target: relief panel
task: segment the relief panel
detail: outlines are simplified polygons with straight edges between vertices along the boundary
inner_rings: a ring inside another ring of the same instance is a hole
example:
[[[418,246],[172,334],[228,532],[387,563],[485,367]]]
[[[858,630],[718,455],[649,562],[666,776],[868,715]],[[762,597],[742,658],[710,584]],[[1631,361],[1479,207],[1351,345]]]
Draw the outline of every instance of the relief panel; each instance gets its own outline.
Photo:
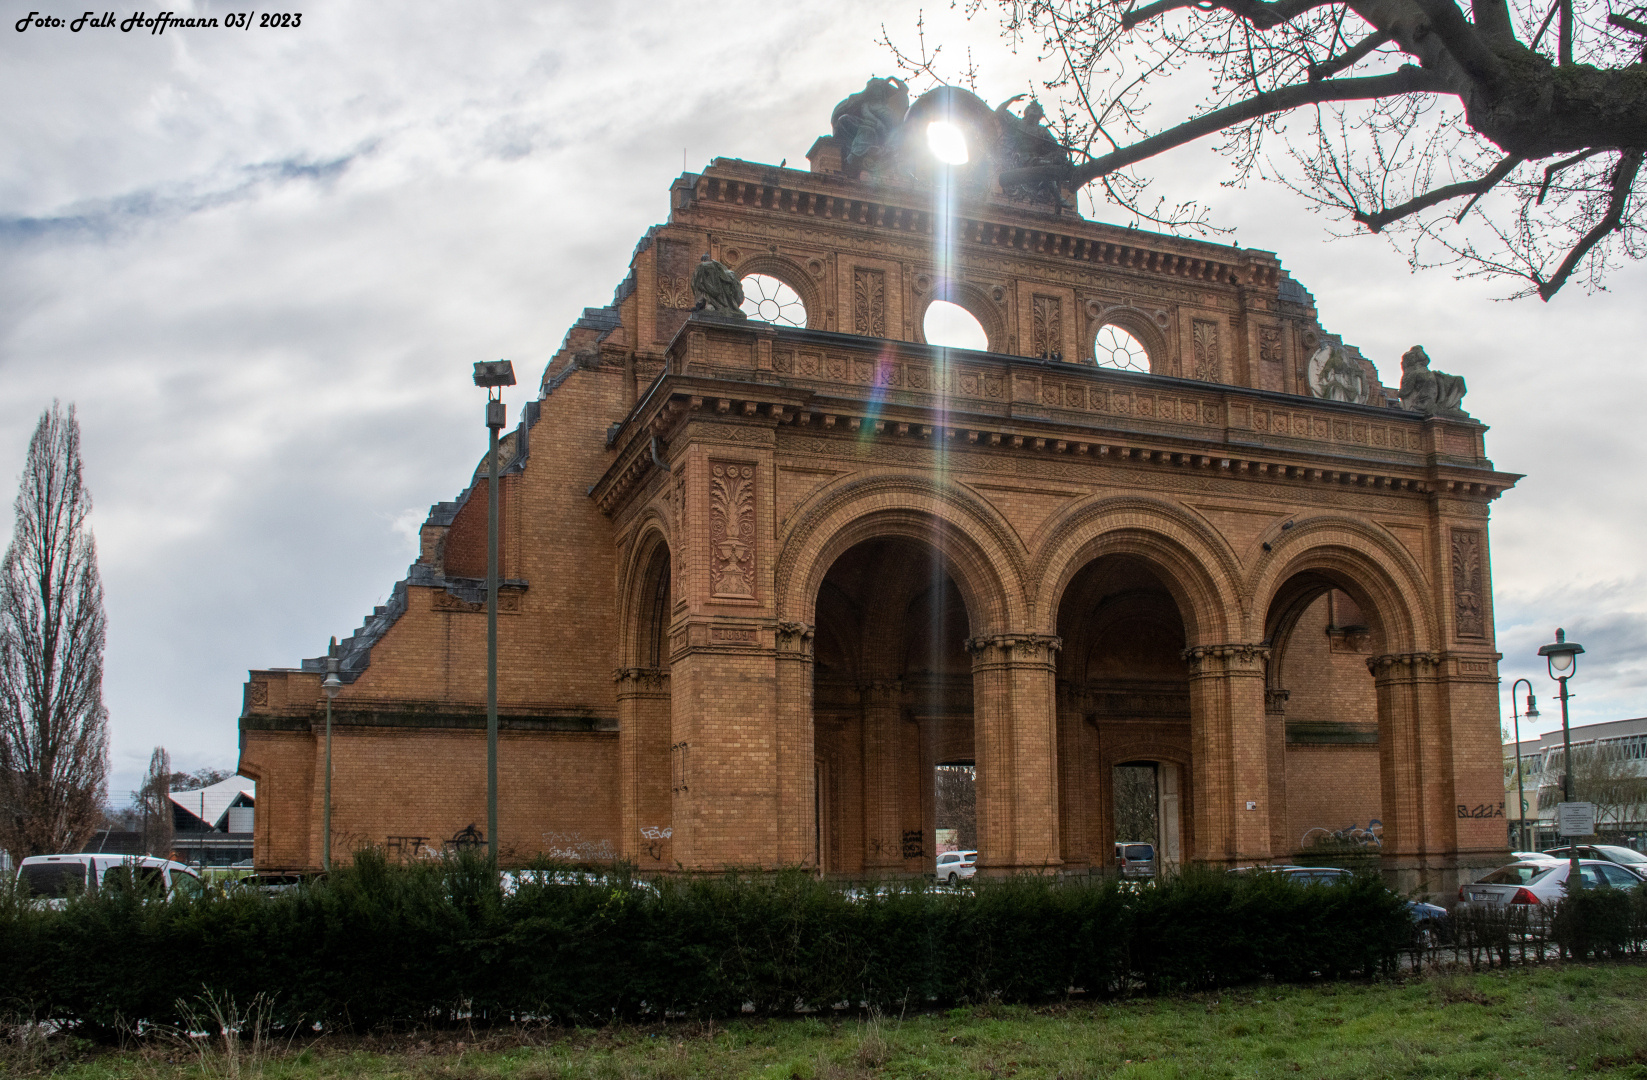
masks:
[[[756,505],[755,501],[756,467],[748,462],[711,461],[709,483],[709,520],[711,595],[718,598],[754,598],[756,571]]]

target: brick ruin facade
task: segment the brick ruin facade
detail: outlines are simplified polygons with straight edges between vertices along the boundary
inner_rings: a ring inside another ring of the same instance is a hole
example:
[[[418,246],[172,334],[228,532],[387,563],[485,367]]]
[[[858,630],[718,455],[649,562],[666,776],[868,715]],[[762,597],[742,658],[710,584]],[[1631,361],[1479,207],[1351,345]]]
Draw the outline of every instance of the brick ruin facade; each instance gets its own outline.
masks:
[[[1505,850],[1487,506],[1516,480],[1487,461],[1479,422],[1406,412],[1352,349],[1371,389],[1366,405],[1313,397],[1306,366],[1327,335],[1307,294],[1269,253],[1120,229],[995,190],[947,200],[923,179],[843,176],[839,141],[822,138],[807,172],[723,159],[671,185],[669,218],[643,238],[610,307],[587,309],[545,371],[540,393],[501,448],[499,844],[506,858],[626,859],[649,871],[804,866],[839,875],[931,872],[934,858],[933,765],[975,762],[982,872],[1079,871],[1111,865],[1114,767],[1142,761],[1158,767],[1162,858],[1227,863],[1287,860],[1323,832],[1381,822],[1381,862],[1398,881],[1440,889]],[[333,851],[374,843],[410,858],[485,823],[485,468],[460,499],[433,507],[408,577],[342,649],[344,687],[334,707]],[[255,862],[265,869],[315,869],[321,848],[322,660],[252,672],[245,691],[240,771],[259,781]],[[736,272],[782,280],[804,304],[804,327],[694,313],[690,274],[705,251]],[[942,299],[977,317],[988,351],[949,350],[923,341],[924,311]],[[1148,352],[1148,373],[1096,365],[1093,338],[1103,326],[1123,327]]]

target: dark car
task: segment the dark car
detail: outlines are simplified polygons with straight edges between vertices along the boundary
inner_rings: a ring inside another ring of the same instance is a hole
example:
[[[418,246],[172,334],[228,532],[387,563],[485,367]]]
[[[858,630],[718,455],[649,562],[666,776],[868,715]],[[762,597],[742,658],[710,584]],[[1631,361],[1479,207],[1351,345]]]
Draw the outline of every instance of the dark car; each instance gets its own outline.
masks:
[[[1421,948],[1429,948],[1449,942],[1452,937],[1450,915],[1447,909],[1423,901],[1409,900],[1406,904],[1407,913],[1413,924],[1414,944]],[[1353,872],[1340,868],[1291,865],[1241,867],[1230,872],[1239,873],[1270,872],[1285,875],[1289,880],[1302,884],[1332,884],[1352,879]]]

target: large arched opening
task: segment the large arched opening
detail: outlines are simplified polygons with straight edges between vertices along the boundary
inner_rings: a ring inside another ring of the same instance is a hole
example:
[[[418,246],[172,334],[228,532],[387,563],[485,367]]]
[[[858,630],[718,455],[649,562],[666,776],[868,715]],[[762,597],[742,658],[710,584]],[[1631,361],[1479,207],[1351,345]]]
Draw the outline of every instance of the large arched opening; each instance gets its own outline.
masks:
[[[1194,851],[1191,708],[1185,617],[1156,567],[1131,554],[1106,554],[1089,561],[1072,575],[1058,607],[1057,632],[1063,643],[1058,662],[1059,717],[1060,831],[1065,869],[1113,867],[1116,844],[1148,842],[1157,849],[1156,867],[1169,869],[1192,857]]]
[[[823,873],[840,876],[931,873],[935,863],[938,830],[957,827],[941,819],[936,787],[939,766],[971,766],[975,761],[971,661],[966,648],[971,625],[966,603],[944,555],[927,543],[900,537],[879,537],[858,542],[833,560],[817,592],[813,700],[817,799],[816,854]]]

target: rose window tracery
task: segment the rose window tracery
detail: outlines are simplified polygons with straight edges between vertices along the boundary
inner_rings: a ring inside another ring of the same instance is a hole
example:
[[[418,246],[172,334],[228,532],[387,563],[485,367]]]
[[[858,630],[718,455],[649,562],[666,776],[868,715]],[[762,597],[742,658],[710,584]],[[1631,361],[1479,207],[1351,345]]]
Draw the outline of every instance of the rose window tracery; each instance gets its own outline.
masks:
[[[1094,343],[1095,362],[1100,366],[1147,373],[1151,370],[1149,356],[1142,344],[1130,333],[1116,325],[1105,325],[1098,331]]]
[[[807,312],[803,301],[797,292],[778,278],[763,274],[750,274],[741,280],[745,296],[742,309],[749,317],[773,324],[803,328],[807,327]]]

